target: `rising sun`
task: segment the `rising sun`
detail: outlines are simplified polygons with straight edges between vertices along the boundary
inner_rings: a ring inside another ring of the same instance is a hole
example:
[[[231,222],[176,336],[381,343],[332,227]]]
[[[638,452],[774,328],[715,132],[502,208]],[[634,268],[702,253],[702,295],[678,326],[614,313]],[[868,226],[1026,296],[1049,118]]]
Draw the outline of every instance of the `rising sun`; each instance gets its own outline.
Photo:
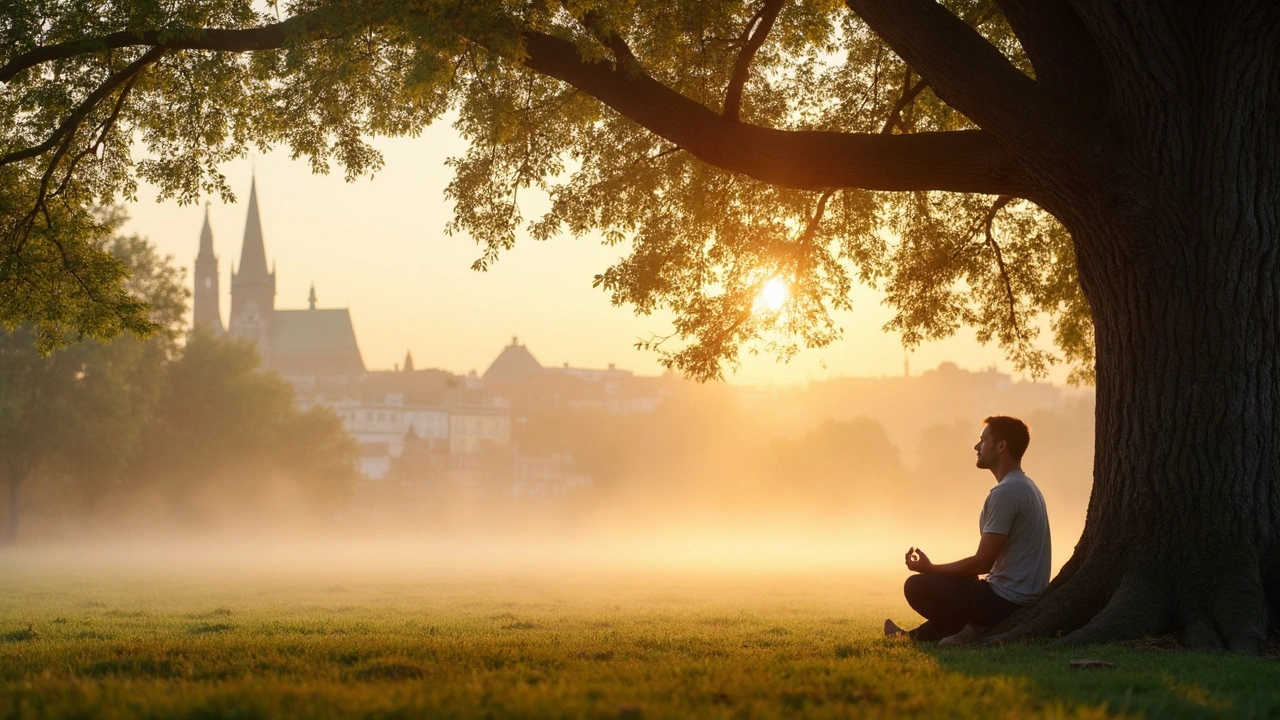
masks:
[[[772,278],[764,286],[756,300],[756,309],[777,312],[782,308],[788,298],[789,292],[786,284],[781,278]]]

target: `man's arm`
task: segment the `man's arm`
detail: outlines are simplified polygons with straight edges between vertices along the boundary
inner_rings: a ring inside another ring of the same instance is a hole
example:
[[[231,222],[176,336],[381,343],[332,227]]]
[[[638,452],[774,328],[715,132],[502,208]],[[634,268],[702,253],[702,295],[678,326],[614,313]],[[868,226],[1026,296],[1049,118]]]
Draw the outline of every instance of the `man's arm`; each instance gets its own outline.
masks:
[[[978,548],[974,555],[954,562],[938,565],[933,564],[924,553],[914,548],[907,553],[906,565],[912,571],[929,574],[941,574],[962,577],[971,577],[987,574],[991,569],[996,559],[1004,548],[1007,536],[999,533],[982,533]]]

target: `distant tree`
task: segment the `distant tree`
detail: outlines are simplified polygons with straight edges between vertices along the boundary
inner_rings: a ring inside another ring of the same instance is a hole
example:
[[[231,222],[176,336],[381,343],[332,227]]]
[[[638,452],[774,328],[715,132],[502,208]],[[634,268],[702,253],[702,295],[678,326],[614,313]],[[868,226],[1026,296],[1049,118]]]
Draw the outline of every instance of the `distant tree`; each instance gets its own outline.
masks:
[[[185,306],[186,295],[180,270],[158,255],[149,243],[138,236],[118,237],[103,242],[103,251],[130,273],[125,285],[130,297],[151,307],[147,325],[159,331],[144,341],[128,335],[107,343],[86,339],[46,358],[37,352],[39,331],[27,324],[0,336],[0,468],[7,491],[8,513],[4,537],[12,541],[18,532],[23,506],[23,487],[32,477],[65,478],[80,501],[90,506],[121,479],[121,474],[139,446],[152,409],[163,390],[163,366],[173,351]],[[119,227],[124,217],[117,210],[97,214],[106,227]]]
[[[302,411],[295,407],[293,387],[274,373],[263,372],[256,348],[244,342],[215,336],[205,328],[194,329],[178,358],[166,368],[166,392],[158,406],[136,469],[151,489],[162,494],[178,518],[197,522],[224,519],[229,513],[266,519],[291,514],[312,518],[341,506],[349,497],[355,484],[358,447],[331,409],[319,406]]]
[[[756,452],[759,462],[755,471],[765,479],[763,498],[772,503],[803,504],[826,515],[840,514],[847,518],[851,511],[870,507],[882,514],[896,505],[899,499],[895,491],[906,480],[907,474],[898,450],[890,441],[883,427],[876,421],[862,417],[846,421],[829,420],[797,439],[777,439]]]
[[[296,0],[258,12],[250,0],[159,3],[55,0],[9,3],[0,35],[0,114],[5,135],[0,152],[0,323],[34,322],[45,347],[65,337],[64,328],[103,336],[147,322],[121,289],[122,271],[94,246],[89,204],[132,192],[138,175],[184,201],[226,188],[218,163],[279,142],[323,172],[335,161],[353,178],[381,163],[365,136],[414,134],[452,108],[471,149],[455,162],[453,231],[469,233],[485,246],[477,267],[487,267],[525,225],[516,198],[529,187],[550,191],[550,210],[527,226],[534,238],[598,232],[628,253],[595,282],[642,313],[668,306],[684,348],[653,341],[667,362],[701,378],[717,377],[745,345],[774,331],[779,354],[832,342],[855,279],[881,285],[896,313],[888,326],[911,344],[973,326],[982,341],[996,340],[1019,368],[1041,373],[1054,356],[1034,344],[1039,317],[1047,317],[1063,356],[1098,384],[1094,489],[1082,543],[1043,598],[998,631],[1002,640],[1041,634],[1083,642],[1178,630],[1189,645],[1255,651],[1280,614],[1280,301],[1280,164],[1275,51],[1280,9],[1274,2],[943,0],[584,2]],[[777,313],[757,309],[760,290],[776,277],[789,284],[789,300]],[[135,165],[131,139],[139,137],[151,155]]]

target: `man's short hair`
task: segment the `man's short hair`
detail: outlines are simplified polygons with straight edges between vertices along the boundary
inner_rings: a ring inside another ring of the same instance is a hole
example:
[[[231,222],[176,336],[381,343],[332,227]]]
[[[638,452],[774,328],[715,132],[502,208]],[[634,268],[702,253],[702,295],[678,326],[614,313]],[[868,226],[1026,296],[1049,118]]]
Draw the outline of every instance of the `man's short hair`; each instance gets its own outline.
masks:
[[[994,440],[1006,442],[1010,455],[1016,460],[1020,461],[1029,445],[1030,439],[1029,429],[1025,423],[1017,418],[1006,416],[990,416],[983,421],[991,430],[991,435]]]

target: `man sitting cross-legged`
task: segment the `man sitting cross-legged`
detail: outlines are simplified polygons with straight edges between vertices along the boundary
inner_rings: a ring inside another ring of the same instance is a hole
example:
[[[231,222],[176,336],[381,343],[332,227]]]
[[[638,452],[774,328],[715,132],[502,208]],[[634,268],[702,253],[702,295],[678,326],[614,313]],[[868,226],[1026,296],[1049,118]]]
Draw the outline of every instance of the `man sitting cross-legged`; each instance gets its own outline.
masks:
[[[990,470],[998,483],[990,491],[980,515],[981,538],[975,555],[951,563],[933,564],[922,550],[912,547],[906,554],[906,567],[917,573],[906,580],[904,591],[909,605],[927,621],[909,633],[887,619],[884,630],[887,636],[907,635],[918,641],[935,641],[958,635],[967,628],[978,630],[996,624],[1036,598],[1049,582],[1051,555],[1049,526],[1044,499],[1036,485],[1021,470],[1021,459],[1029,443],[1029,431],[1023,422],[1007,416],[988,417],[976,447],[978,468]]]

